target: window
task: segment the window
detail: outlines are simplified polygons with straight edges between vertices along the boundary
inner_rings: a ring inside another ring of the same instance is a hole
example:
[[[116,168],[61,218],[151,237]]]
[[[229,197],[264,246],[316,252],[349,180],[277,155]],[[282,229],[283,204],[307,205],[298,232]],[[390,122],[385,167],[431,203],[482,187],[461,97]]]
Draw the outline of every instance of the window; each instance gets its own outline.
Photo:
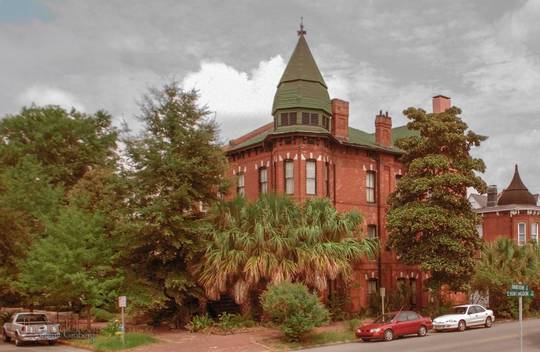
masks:
[[[286,194],[294,194],[294,164],[292,160],[287,160],[284,162],[285,168],[285,190]]]
[[[368,280],[368,295],[376,294],[377,292],[377,279],[376,279],[373,278]]]
[[[476,229],[478,233],[479,237],[479,238],[483,238],[483,226],[482,224],[478,224],[477,226],[476,224]]]
[[[477,313],[481,313],[485,312],[485,309],[483,307],[479,306],[474,306],[476,307],[476,311]]]
[[[523,246],[525,244],[526,240],[526,224],[524,223],[519,223],[518,226],[518,244],[519,246]]]
[[[259,188],[260,194],[266,194],[268,191],[268,171],[266,167],[264,167],[259,169]]]
[[[410,298],[411,302],[411,306],[416,306],[417,295],[416,291],[417,287],[416,288],[417,283],[415,278],[411,278],[410,281],[411,293]]]
[[[366,201],[369,203],[375,203],[375,172],[371,171],[368,171],[366,175]]]
[[[281,126],[285,126],[289,125],[288,114],[286,113],[281,113]]]
[[[403,322],[408,320],[408,313],[406,312],[403,312],[399,313],[396,319],[399,322]]]
[[[327,116],[323,116],[323,127],[328,130],[330,129],[329,122],[329,117]]]
[[[367,237],[371,239],[375,239],[378,237],[377,232],[377,226],[375,225],[368,225],[367,228]]]
[[[323,184],[324,188],[324,194],[326,197],[330,197],[330,177],[329,179],[330,171],[330,165],[327,161],[324,166],[323,172],[324,174]]]
[[[245,193],[245,181],[243,172],[238,174],[237,185],[237,195],[241,196],[243,197]]]
[[[538,223],[532,223],[531,226],[531,241],[539,242],[538,241]]]
[[[318,125],[319,123],[319,115],[315,113],[312,113],[310,117],[310,124],[313,125]]]
[[[402,177],[402,175],[395,175],[395,187],[397,190],[397,186]]]
[[[309,113],[304,113],[306,112],[302,113],[302,124],[307,125],[309,124]]]
[[[418,314],[412,311],[407,311],[406,313],[409,321],[412,321],[420,319],[418,315],[416,315]]]
[[[289,114],[289,125],[292,125],[297,124],[297,114],[296,112],[292,112],[290,113]]]
[[[315,195],[316,193],[316,161],[312,160],[308,160],[307,162],[306,160],[306,194],[311,195]]]
[[[398,278],[396,284],[398,290],[404,290],[405,288],[406,283],[406,279],[404,278]]]

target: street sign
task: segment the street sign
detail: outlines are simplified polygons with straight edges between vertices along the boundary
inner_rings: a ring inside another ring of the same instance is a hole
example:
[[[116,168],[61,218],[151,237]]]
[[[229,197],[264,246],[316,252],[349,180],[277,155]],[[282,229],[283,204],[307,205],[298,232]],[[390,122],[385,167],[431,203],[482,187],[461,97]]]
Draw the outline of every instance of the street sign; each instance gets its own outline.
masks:
[[[125,325],[125,309],[127,306],[127,297],[125,296],[119,296],[118,299],[118,305],[121,309],[121,334],[122,344],[125,345],[125,330],[126,332]]]
[[[380,289],[380,293],[381,297],[385,297],[385,287],[381,287]]]
[[[534,292],[529,289],[528,285],[519,283],[520,284],[512,284],[510,289],[506,291],[507,297],[518,297],[518,302],[520,329],[520,351],[523,351],[523,329],[522,314],[523,304],[522,306],[523,297],[534,297]]]
[[[127,301],[126,296],[119,296],[118,301],[118,306],[121,308],[126,308],[127,306]]]
[[[528,285],[524,284],[513,284],[512,283],[510,291],[530,291]]]
[[[534,297],[534,293],[532,290],[526,291],[520,291],[510,290],[506,292],[507,297]]]

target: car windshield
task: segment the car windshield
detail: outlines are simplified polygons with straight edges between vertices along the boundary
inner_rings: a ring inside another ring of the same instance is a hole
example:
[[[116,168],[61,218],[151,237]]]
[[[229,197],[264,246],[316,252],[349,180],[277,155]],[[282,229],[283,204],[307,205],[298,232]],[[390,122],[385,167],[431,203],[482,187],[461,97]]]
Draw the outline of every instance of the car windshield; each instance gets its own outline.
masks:
[[[43,314],[21,314],[23,315],[18,315],[17,320],[17,322],[31,323],[42,322],[46,322],[47,320],[45,315]]]
[[[467,307],[454,307],[454,314],[466,314],[467,310]]]
[[[390,322],[394,318],[396,314],[392,313],[388,313],[383,315],[382,315],[378,317],[378,318],[374,320],[374,323],[386,323]]]

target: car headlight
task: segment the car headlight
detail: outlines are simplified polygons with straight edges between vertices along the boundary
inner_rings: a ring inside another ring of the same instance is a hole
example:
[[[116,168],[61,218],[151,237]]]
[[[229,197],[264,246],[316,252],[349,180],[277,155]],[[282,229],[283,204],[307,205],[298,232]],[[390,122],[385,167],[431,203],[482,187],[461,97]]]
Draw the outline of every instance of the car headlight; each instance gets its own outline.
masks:
[[[373,328],[375,329],[370,329],[370,332],[373,333],[377,333],[381,331],[381,328]]]

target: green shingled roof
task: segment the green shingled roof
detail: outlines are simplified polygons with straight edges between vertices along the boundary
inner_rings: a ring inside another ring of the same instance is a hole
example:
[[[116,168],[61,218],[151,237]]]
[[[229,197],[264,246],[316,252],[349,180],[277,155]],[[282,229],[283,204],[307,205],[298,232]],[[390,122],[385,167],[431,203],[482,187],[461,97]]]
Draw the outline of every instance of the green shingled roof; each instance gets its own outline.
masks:
[[[397,139],[414,135],[418,133],[417,131],[407,129],[407,126],[401,126],[392,129],[392,146],[388,147],[381,146],[375,143],[375,134],[349,127],[349,137],[348,144],[363,146],[370,149],[383,150],[400,153],[402,151],[393,145]],[[229,150],[233,150],[240,149],[263,142],[269,135],[274,135],[286,133],[311,133],[330,134],[330,132],[319,126],[294,125],[292,126],[279,127],[275,130],[268,130],[241,143],[230,148]]]
[[[331,105],[326,84],[319,70],[306,41],[304,36],[300,35],[298,42],[283,74],[277,88],[273,103],[272,114],[275,114],[278,109],[304,108],[322,110],[331,115]]]

